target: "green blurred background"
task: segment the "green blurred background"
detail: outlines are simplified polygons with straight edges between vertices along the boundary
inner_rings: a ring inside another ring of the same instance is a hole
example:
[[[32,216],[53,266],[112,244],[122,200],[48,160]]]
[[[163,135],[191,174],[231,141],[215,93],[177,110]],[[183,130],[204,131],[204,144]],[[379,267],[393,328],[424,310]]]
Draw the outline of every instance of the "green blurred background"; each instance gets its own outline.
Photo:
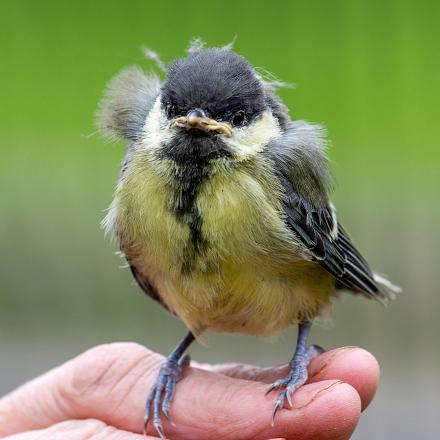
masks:
[[[147,69],[155,67],[143,57],[140,48],[144,44],[160,53],[166,62],[182,55],[191,37],[202,37],[210,45],[224,45],[237,35],[235,49],[256,65],[297,86],[280,92],[294,117],[326,124],[332,144],[329,152],[338,184],[334,197],[340,217],[374,267],[385,273],[404,288],[404,293],[386,309],[378,304],[346,295],[335,305],[332,322],[315,328],[311,340],[329,348],[345,344],[365,346],[379,358],[384,377],[375,403],[368,409],[353,439],[432,438],[439,414],[439,333],[438,250],[440,245],[439,170],[439,2],[371,1],[205,2],[87,1],[8,1],[0,4],[0,284],[0,394],[94,344],[119,340],[136,340],[166,354],[184,332],[183,326],[136,289],[111,243],[103,237],[99,224],[111,199],[124,146],[106,144],[94,130],[94,112],[106,82],[125,65],[138,64]],[[240,336],[210,335],[208,349],[195,345],[191,353],[196,360],[254,362],[267,365],[287,361],[294,347],[295,330],[286,332],[276,344]]]

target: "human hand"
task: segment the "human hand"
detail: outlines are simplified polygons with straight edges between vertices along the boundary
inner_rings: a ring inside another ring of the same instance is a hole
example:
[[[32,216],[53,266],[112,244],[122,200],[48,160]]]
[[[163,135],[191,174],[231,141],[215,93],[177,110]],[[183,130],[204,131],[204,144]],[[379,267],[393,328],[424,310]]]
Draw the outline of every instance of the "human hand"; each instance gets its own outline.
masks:
[[[270,424],[272,407],[277,396],[276,392],[264,397],[268,384],[286,373],[286,367],[262,368],[243,365],[228,365],[210,366],[193,363],[186,369],[178,386],[171,410],[174,426],[164,419],[164,431],[172,440],[185,439],[265,440],[278,438],[302,440],[347,440],[357,424],[360,413],[372,400],[379,381],[379,367],[373,356],[360,348],[346,347],[327,352],[310,362],[308,382],[293,394],[293,409],[279,411],[274,428]],[[93,348],[63,365],[24,385],[0,400],[0,438],[7,440],[99,440],[139,440],[157,438],[143,436],[143,412],[147,391],[154,381],[164,358],[135,343],[114,343]],[[149,433],[154,436],[154,429],[150,426]]]

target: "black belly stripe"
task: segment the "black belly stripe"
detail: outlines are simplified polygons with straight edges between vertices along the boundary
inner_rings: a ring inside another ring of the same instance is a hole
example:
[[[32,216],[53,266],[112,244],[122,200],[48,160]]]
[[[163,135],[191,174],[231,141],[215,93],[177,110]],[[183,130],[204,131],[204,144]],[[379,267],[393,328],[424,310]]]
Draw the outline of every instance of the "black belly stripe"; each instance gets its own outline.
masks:
[[[171,210],[178,220],[188,225],[190,232],[190,240],[184,252],[184,261],[182,265],[182,273],[190,273],[197,255],[202,255],[209,245],[204,237],[202,232],[203,218],[197,206],[196,201],[201,184],[212,175],[212,161],[218,159],[231,156],[231,152],[217,135],[210,135],[194,130],[180,131],[171,141],[162,146],[160,158],[174,161],[172,185],[174,190],[174,195],[171,201]]]

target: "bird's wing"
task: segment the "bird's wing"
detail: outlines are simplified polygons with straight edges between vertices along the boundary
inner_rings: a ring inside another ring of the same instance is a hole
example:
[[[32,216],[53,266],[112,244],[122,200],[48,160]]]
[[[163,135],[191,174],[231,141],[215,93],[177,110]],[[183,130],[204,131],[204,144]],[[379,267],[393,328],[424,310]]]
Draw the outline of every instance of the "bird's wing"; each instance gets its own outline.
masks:
[[[284,196],[282,202],[287,224],[300,240],[305,247],[310,251],[314,259],[324,268],[336,278],[340,285],[355,291],[367,294],[369,296],[374,296],[378,291],[372,272],[365,260],[356,249],[341,226],[336,220],[334,208],[329,204],[318,209],[298,194],[291,183],[280,175],[280,181],[284,190]]]
[[[355,247],[346,233],[337,220],[335,211],[327,196],[330,180],[327,162],[323,149],[322,138],[319,127],[301,122],[292,124],[281,138],[268,145],[267,151],[274,163],[276,172],[283,191],[282,205],[284,210],[286,223],[312,255],[313,259],[336,278],[338,287],[344,287],[367,296],[385,300],[389,294],[378,287],[373,274],[368,264]]]
[[[156,99],[160,91],[161,83],[157,75],[150,73],[146,74],[139,67],[133,66],[123,70],[112,79],[108,84],[103,98],[100,103],[99,110],[97,116],[97,126],[104,135],[111,139],[121,139],[135,142],[140,139],[147,116],[153,106]]]

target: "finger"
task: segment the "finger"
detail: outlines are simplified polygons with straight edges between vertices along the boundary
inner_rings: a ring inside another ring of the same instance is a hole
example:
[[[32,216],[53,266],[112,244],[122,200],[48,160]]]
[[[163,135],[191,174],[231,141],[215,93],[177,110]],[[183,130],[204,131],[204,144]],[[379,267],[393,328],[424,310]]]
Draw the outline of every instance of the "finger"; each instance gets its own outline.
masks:
[[[119,430],[109,426],[104,423],[97,420],[73,420],[60,423],[46,429],[30,431],[6,437],[2,437],[6,440],[94,440],[100,440],[104,439],[109,440],[153,440],[154,438]]]
[[[380,368],[378,362],[372,354],[363,349],[352,347],[346,347],[324,353],[317,358],[312,360],[310,364],[310,370],[309,382],[311,383],[323,380],[332,379],[339,379],[355,388],[361,398],[362,410],[364,410],[371,402],[376,392],[380,378]]]
[[[305,385],[294,394],[292,411],[279,411],[274,429],[270,425],[271,411],[277,395],[273,393],[265,398],[267,385],[262,383],[235,379],[190,367],[178,385],[171,412],[175,427],[164,420],[165,433],[172,439],[201,437],[243,440],[251,438],[257,440],[278,437],[301,440],[314,438],[324,433],[323,439],[348,439],[358,420],[360,408],[359,396],[351,386],[337,381],[326,381]],[[94,418],[127,431],[142,432],[143,426],[142,416],[147,392],[154,381],[163,358],[136,344],[113,344],[95,348],[61,367],[26,385],[0,402],[0,429],[7,430],[5,434],[46,427],[65,419]],[[149,433],[153,435],[154,431],[150,426]]]
[[[164,427],[171,438],[184,438],[195,434],[199,428],[209,438],[220,438],[237,440],[279,438],[300,440],[313,439],[348,439],[356,426],[360,412],[360,401],[357,392],[350,386],[337,381],[325,381],[304,386],[293,395],[293,410],[279,410],[274,428],[271,425],[270,420],[277,393],[264,397],[267,388],[267,384],[226,378],[212,377],[212,373],[201,372],[197,374],[189,374],[183,382],[176,398],[173,415],[176,425]],[[198,389],[198,396],[192,391]],[[186,424],[186,430],[182,429]]]
[[[66,420],[81,418],[101,419],[93,414],[101,411],[108,413],[115,411],[124,394],[128,392],[134,381],[140,380],[139,386],[144,390],[146,385],[141,382],[152,380],[151,376],[158,369],[163,358],[156,354],[137,344],[129,343],[122,343],[98,346],[89,350],[70,361],[25,384],[0,400],[0,437],[30,430],[46,428]],[[93,406],[99,404],[99,409]],[[120,400],[111,400],[115,398]]]
[[[360,395],[363,410],[367,407],[373,398],[379,382],[380,370],[378,363],[372,354],[363,349],[355,347],[344,347],[326,352],[311,361],[309,368],[309,378],[308,383],[331,379],[340,380],[353,386]],[[201,368],[231,377],[235,378],[272,383],[276,380],[285,376],[288,370],[288,365],[263,368],[255,366],[242,364],[226,364],[220,365],[194,364]]]

